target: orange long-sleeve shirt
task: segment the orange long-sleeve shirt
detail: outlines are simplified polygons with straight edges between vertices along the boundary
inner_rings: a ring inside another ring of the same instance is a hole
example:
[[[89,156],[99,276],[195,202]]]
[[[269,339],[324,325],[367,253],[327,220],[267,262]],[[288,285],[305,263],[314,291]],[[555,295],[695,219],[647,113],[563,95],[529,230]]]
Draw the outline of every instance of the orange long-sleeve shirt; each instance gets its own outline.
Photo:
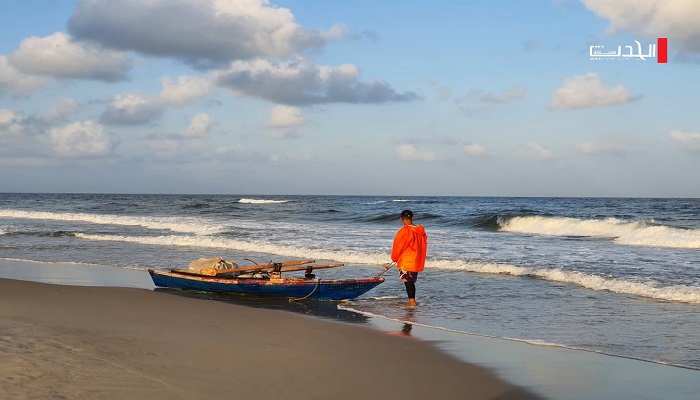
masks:
[[[406,271],[417,272],[423,271],[425,263],[427,251],[427,235],[422,225],[404,225],[397,233],[394,239],[391,257],[393,261],[397,262],[397,267]]]

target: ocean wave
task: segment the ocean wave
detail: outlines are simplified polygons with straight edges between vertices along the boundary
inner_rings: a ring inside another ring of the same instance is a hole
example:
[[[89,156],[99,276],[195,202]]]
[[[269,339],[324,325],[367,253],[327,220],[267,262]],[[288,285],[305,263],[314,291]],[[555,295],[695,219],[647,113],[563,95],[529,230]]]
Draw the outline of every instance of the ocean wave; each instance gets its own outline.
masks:
[[[290,201],[288,200],[278,200],[260,199],[246,198],[242,198],[237,202],[241,203],[250,204],[278,204],[287,203]]]
[[[503,264],[479,263],[471,263],[455,260],[443,260],[437,261],[429,260],[426,265],[427,269],[439,269],[537,278],[554,282],[570,283],[589,289],[599,291],[603,290],[615,293],[632,295],[661,300],[700,304],[700,288],[685,285],[663,286],[655,282],[643,283],[617,278],[612,278],[561,269],[544,269]],[[99,235],[76,233],[78,239],[98,241],[113,241],[148,245],[211,248],[218,248],[246,252],[265,253],[288,257],[335,261],[354,264],[377,265],[385,263],[388,255],[384,253],[365,253],[357,251],[329,250],[270,243],[262,241],[245,241],[207,236],[137,236]]]
[[[316,249],[300,246],[292,246],[270,243],[262,241],[244,241],[217,237],[203,236],[181,236],[177,235],[167,236],[132,236],[110,235],[98,235],[77,233],[76,237],[80,239],[98,241],[112,241],[160,246],[196,247],[205,248],[218,248],[246,252],[265,253],[288,257],[334,261],[346,263],[374,265],[386,263],[388,256],[384,253],[371,254],[347,250],[334,250]]]
[[[364,222],[380,222],[378,223],[390,222],[395,223],[400,220],[400,213],[392,212],[393,213],[388,213],[371,216],[364,216],[353,218],[357,221]],[[416,223],[424,223],[421,221],[429,220],[433,220],[443,218],[443,216],[438,214],[428,213],[422,213],[416,215],[415,220]]]
[[[191,218],[125,216],[98,214],[46,212],[5,209],[0,209],[0,217],[20,219],[47,220],[74,222],[85,222],[106,225],[133,226],[138,226],[150,229],[157,229],[168,230],[176,232],[202,234],[203,235],[222,232],[226,228],[222,226],[204,224],[199,220],[189,219]]]
[[[426,264],[426,268],[434,268],[465,271],[470,272],[530,277],[541,279],[554,282],[571,283],[589,289],[599,291],[603,290],[615,293],[633,295],[660,300],[673,301],[695,304],[700,304],[700,287],[682,285],[664,286],[658,286],[654,283],[643,283],[617,278],[611,278],[574,271],[567,271],[560,269],[542,269],[531,267],[526,267],[504,264],[478,263],[468,263],[460,261],[433,261]]]
[[[33,231],[11,230],[0,230],[0,236],[23,236],[46,237],[74,237],[75,233],[71,231],[57,230],[59,231]]]
[[[600,219],[581,219],[566,217],[532,216],[518,216],[497,221],[502,232],[524,233],[555,236],[578,237],[596,237],[613,239],[615,243],[626,245],[675,248],[700,249],[700,231],[698,230],[661,225],[645,221],[629,222],[614,218]]]

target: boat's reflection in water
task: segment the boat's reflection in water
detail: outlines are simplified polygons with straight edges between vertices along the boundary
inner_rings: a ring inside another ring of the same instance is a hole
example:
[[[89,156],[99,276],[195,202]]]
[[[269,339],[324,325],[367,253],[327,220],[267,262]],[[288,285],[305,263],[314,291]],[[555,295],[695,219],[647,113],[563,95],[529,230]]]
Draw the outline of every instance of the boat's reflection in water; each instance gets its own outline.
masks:
[[[340,302],[334,301],[324,301],[307,299],[299,301],[291,301],[287,298],[280,297],[260,296],[248,294],[238,294],[190,291],[168,288],[156,288],[154,291],[191,298],[217,301],[250,307],[289,311],[302,314],[326,318],[352,323],[366,323],[369,317],[350,311],[338,309],[337,304]]]

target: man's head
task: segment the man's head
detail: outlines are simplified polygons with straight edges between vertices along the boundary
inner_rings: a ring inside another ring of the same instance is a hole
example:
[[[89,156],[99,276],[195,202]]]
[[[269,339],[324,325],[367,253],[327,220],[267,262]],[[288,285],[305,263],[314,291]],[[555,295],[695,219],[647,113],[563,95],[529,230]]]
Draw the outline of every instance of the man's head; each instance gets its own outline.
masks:
[[[413,212],[410,210],[403,210],[400,215],[400,218],[403,220],[407,220],[412,221],[413,217]]]

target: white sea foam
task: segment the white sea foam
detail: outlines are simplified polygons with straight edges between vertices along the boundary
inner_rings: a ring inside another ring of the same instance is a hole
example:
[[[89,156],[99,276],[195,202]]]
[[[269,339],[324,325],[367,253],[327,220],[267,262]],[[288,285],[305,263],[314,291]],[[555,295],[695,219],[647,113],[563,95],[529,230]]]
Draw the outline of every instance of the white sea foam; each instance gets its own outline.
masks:
[[[645,283],[616,278],[611,278],[574,271],[567,271],[560,269],[542,269],[530,267],[525,267],[505,264],[469,263],[458,261],[433,261],[426,265],[426,268],[438,268],[482,273],[511,275],[516,276],[527,276],[555,282],[571,283],[591,290],[604,290],[616,293],[627,294],[656,299],[696,304],[700,304],[700,287],[682,285],[666,286],[657,286],[651,282]]]
[[[700,230],[682,229],[673,228],[665,226],[649,226],[642,229],[636,230],[628,234],[615,239],[615,242],[620,244],[642,246],[666,247],[696,249],[700,249]]]
[[[662,300],[700,304],[700,288],[687,285],[659,286],[653,282],[643,283],[617,278],[611,278],[574,271],[567,271],[560,269],[544,269],[503,264],[471,263],[456,260],[428,261],[426,268],[458,270],[470,272],[532,277],[555,282],[571,283],[592,290],[604,290],[616,293],[633,295]],[[84,240],[125,242],[159,246],[172,246],[228,249],[245,252],[260,252],[288,257],[335,261],[355,264],[378,265],[386,261],[386,254],[382,253],[369,254],[357,251],[348,251],[317,249],[306,247],[270,243],[262,241],[244,241],[208,236],[182,236],[178,235],[162,236],[137,236],[97,235],[77,233],[76,237]]]
[[[675,228],[667,226],[651,225],[645,222],[628,222],[613,218],[601,220],[591,219],[581,219],[562,217],[530,216],[514,217],[501,224],[501,231],[517,233],[525,233],[556,236],[573,236],[613,238],[615,243],[626,245],[657,247],[700,249],[700,230]]]
[[[396,200],[392,200],[392,202],[410,202],[413,200],[401,199],[394,199]]]
[[[202,234],[203,235],[221,232],[226,229],[222,226],[205,224],[200,220],[178,217],[150,217],[109,215],[78,213],[63,213],[51,212],[29,211],[6,209],[0,209],[0,217],[23,219],[46,220],[77,222],[85,222],[106,225],[133,226],[139,226],[150,229],[162,229],[176,232]]]
[[[287,203],[290,201],[288,200],[276,200],[260,199],[244,198],[239,199],[239,203],[252,204],[276,204]]]
[[[94,266],[101,267],[107,267],[112,268],[129,270],[142,271],[147,268],[142,267],[119,265],[114,265],[93,263],[70,261],[45,261],[29,259],[10,258],[6,257],[0,257],[0,261],[7,261],[29,263],[35,264],[56,265],[54,266],[67,265],[86,266],[90,267]]]
[[[374,265],[385,263],[387,257],[385,253],[370,254],[353,251],[340,251],[310,248],[301,246],[292,246],[276,244],[260,241],[244,241],[208,236],[182,236],[178,235],[160,236],[131,236],[109,235],[99,235],[76,233],[76,237],[84,240],[105,241],[112,241],[161,246],[195,247],[206,248],[217,248],[249,252],[255,252],[273,254],[288,257],[335,261],[346,263]]]

